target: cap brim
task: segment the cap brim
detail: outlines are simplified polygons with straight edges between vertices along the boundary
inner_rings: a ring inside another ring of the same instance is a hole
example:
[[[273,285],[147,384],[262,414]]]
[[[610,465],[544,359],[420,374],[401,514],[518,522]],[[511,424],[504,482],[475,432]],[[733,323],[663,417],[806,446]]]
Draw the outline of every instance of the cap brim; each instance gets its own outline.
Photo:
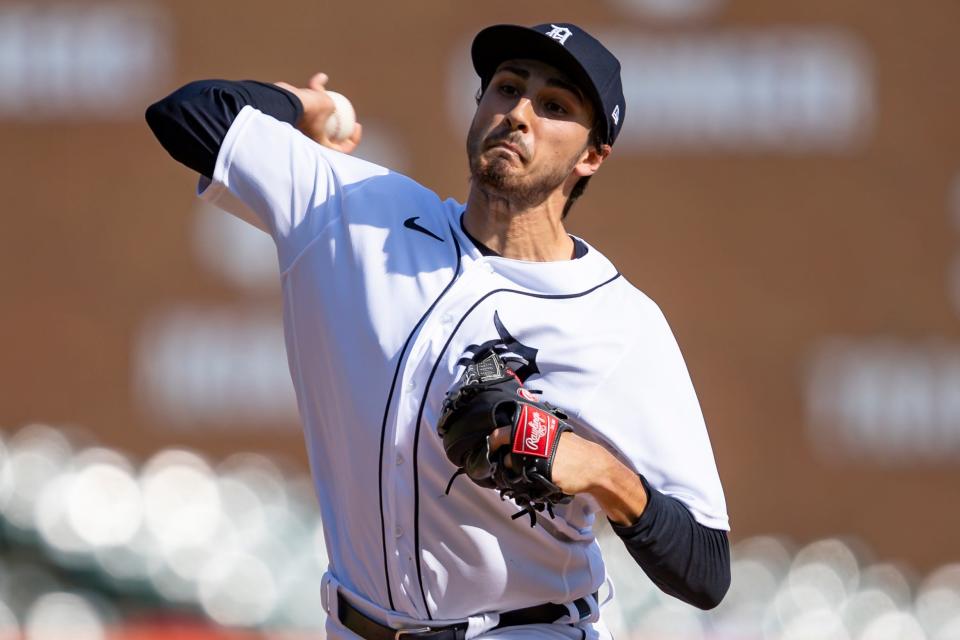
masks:
[[[599,113],[603,113],[603,105],[598,92],[591,79],[577,59],[560,43],[542,33],[524,26],[503,24],[491,26],[481,30],[473,40],[471,54],[474,67],[485,87],[498,67],[505,61],[515,59],[534,59],[550,64],[569,76],[572,81],[584,91],[586,97],[591,100],[594,110]]]

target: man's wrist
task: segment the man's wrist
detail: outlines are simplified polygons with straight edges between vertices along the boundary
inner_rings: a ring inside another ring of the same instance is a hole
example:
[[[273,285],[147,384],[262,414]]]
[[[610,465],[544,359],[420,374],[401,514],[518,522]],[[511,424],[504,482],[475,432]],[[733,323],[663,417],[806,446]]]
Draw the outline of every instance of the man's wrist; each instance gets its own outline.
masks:
[[[308,114],[307,109],[310,102],[309,97],[303,89],[294,86],[287,83],[278,82],[273,85],[286,93],[297,108],[297,121],[292,124],[298,128]]]
[[[648,496],[638,475],[604,449],[605,463],[597,466],[597,471],[591,480],[592,488],[588,491],[597,501],[609,519],[618,525],[627,526],[637,521],[647,506]]]

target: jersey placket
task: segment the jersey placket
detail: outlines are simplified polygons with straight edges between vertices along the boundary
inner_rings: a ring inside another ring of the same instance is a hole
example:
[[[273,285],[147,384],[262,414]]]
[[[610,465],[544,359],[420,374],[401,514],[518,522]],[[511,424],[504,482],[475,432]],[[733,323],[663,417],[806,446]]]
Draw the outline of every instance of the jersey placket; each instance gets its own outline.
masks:
[[[442,351],[461,318],[469,307],[487,288],[478,281],[489,278],[492,268],[483,262],[467,268],[427,318],[414,340],[402,369],[400,395],[392,425],[393,437],[387,439],[392,445],[385,455],[384,464],[392,466],[386,476],[386,521],[388,557],[393,560],[390,571],[394,586],[400,580],[401,592],[394,591],[394,601],[398,609],[404,610],[401,598],[406,600],[408,611],[422,617],[427,616],[417,572],[417,562],[415,489],[417,485],[415,451],[416,445],[417,419],[428,393],[432,396],[445,393],[451,380],[441,364],[432,382],[430,376],[437,359],[445,355]],[[434,426],[424,416],[420,430],[420,439],[435,437]],[[422,497],[424,487],[421,479],[418,487]]]

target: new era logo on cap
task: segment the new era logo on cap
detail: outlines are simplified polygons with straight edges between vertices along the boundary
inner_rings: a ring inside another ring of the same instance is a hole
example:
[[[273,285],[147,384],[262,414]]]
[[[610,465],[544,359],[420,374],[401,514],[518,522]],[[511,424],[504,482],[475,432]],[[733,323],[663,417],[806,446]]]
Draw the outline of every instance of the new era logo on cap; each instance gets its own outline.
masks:
[[[561,44],[565,44],[566,40],[574,33],[569,28],[551,24],[551,29],[545,33],[545,35],[556,40]]]

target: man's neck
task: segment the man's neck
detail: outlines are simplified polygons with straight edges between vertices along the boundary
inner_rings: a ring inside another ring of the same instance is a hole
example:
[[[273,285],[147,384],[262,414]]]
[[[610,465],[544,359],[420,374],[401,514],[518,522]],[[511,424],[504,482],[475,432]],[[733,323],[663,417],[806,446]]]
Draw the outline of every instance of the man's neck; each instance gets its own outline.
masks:
[[[534,206],[521,209],[512,208],[507,200],[490,195],[476,188],[471,188],[463,221],[465,229],[471,236],[502,257],[519,260],[539,262],[569,260],[574,256],[574,243],[565,230],[561,218],[565,199],[554,197]]]

